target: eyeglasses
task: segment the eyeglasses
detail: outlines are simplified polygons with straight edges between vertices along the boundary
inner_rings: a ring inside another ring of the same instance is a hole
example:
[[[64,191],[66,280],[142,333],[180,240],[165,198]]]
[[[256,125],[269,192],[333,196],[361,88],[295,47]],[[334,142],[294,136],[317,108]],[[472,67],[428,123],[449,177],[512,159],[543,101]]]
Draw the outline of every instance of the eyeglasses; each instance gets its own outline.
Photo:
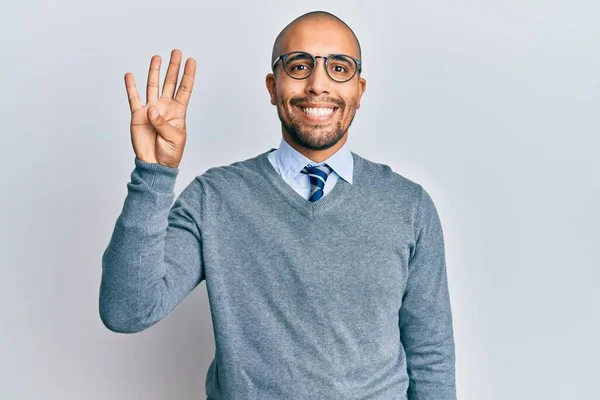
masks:
[[[306,52],[296,51],[279,56],[272,66],[273,72],[277,63],[281,60],[283,68],[287,75],[294,79],[300,80],[305,79],[311,75],[314,70],[317,63],[316,58],[324,58],[324,66],[327,74],[333,81],[341,83],[351,80],[357,72],[360,74],[362,67],[362,61],[348,55],[340,54],[333,54],[327,57],[323,56],[314,56]]]

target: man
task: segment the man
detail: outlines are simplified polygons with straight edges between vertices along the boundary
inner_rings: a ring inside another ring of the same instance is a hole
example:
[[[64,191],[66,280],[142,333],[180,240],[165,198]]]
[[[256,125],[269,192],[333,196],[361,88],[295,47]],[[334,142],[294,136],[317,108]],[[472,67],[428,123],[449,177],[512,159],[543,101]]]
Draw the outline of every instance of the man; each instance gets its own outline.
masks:
[[[174,93],[182,54],[173,50],[162,93],[158,98],[159,57],[152,57],[148,81],[146,106],[141,105],[132,74],[124,76],[132,114],[131,134],[136,157],[127,197],[104,256],[100,294],[100,315],[106,327],[117,332],[139,332],[159,322],[204,279],[207,287],[215,334],[216,354],[206,376],[206,394],[211,400],[286,400],[301,399],[438,400],[455,399],[454,344],[441,224],[432,199],[422,186],[392,171],[388,166],[370,161],[347,149],[348,130],[367,85],[361,74],[360,44],[351,29],[337,17],[322,11],[303,15],[288,25],[274,42],[271,73],[266,76],[266,85],[283,127],[280,147],[226,166],[213,167],[194,179],[174,202],[173,189],[186,138],[185,115],[193,85],[196,61],[188,58],[179,90]]]

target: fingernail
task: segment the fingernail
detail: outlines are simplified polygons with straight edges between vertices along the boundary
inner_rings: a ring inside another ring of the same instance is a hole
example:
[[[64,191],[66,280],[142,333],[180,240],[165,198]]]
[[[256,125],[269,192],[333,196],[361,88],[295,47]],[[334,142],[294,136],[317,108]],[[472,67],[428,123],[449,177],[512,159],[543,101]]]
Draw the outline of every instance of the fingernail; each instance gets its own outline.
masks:
[[[156,108],[155,107],[151,108],[150,113],[150,114],[152,118],[156,118],[158,116],[158,112]]]

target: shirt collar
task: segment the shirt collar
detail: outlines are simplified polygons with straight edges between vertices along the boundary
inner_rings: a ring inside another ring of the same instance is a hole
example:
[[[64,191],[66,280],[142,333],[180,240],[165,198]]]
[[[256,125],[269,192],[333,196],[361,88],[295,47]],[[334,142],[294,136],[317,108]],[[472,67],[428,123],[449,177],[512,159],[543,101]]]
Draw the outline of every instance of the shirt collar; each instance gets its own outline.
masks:
[[[279,148],[277,149],[276,158],[280,173],[283,179],[289,183],[301,172],[304,167],[308,165],[312,166],[326,163],[342,178],[352,185],[353,171],[353,157],[349,149],[347,140],[344,144],[337,152],[321,163],[316,163],[306,157],[291,146],[282,137]]]

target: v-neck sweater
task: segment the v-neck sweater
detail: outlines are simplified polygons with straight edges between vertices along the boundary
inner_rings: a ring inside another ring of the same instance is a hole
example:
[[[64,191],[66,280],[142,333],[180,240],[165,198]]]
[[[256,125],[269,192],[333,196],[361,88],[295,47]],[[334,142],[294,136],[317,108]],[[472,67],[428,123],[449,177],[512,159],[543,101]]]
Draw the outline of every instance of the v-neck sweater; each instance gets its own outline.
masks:
[[[320,212],[327,209],[337,202],[339,197],[343,197],[348,190],[352,188],[352,185],[340,178],[327,195],[314,202],[310,202],[293,189],[277,172],[270,163],[268,159],[268,153],[277,150],[272,148],[266,153],[267,157],[257,157],[258,164],[261,170],[281,194],[289,201],[291,205],[306,213],[307,216],[312,216]],[[352,153],[355,168],[353,173],[355,176],[360,167],[359,163],[361,158]]]
[[[302,172],[305,167],[327,164],[332,170],[323,185],[323,198],[333,188],[339,179],[343,179],[352,184],[354,165],[354,160],[350,150],[348,142],[344,143],[337,151],[326,159],[320,162],[315,162],[294,148],[282,137],[278,148],[273,150],[268,153],[268,158],[272,166],[283,179],[298,193],[306,199],[309,199],[314,189],[308,175]]]
[[[100,315],[105,325],[114,332],[131,333],[145,330],[165,318],[202,280],[206,282],[215,339],[215,355],[206,374],[205,390],[209,400],[353,399],[360,400],[455,400],[454,343],[441,223],[431,197],[420,185],[391,170],[389,166],[371,161],[352,152],[354,160],[353,185],[340,179],[328,195],[315,202],[308,201],[287,184],[268,162],[268,151],[246,160],[211,168],[193,179],[176,199],[173,191],[178,169],[136,159],[124,205],[102,259],[102,279],[100,287]]]

